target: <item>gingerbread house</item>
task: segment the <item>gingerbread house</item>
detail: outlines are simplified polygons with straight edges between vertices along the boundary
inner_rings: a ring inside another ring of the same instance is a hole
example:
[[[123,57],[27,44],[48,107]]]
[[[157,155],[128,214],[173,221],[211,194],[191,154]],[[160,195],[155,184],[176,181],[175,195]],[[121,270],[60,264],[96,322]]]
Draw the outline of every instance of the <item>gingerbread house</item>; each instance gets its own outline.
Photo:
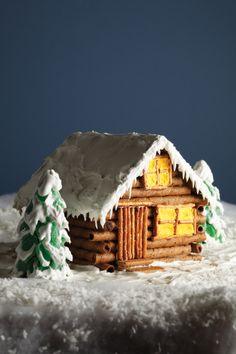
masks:
[[[165,136],[146,134],[136,134],[116,135],[92,132],[85,133],[77,132],[72,135],[49,156],[40,168],[18,192],[15,201],[15,207],[21,209],[28,203],[35,190],[39,178],[46,169],[54,169],[61,177],[63,186],[61,194],[67,205],[66,213],[70,226],[71,248],[74,258],[74,263],[97,266],[101,269],[106,269],[111,271],[115,269],[132,271],[149,269],[152,262],[158,260],[168,261],[175,260],[201,259],[201,245],[206,239],[205,231],[206,215],[205,210],[206,206],[211,207],[216,201],[208,184],[213,182],[211,171],[205,162],[198,163],[194,169],[188,164],[170,141]]]

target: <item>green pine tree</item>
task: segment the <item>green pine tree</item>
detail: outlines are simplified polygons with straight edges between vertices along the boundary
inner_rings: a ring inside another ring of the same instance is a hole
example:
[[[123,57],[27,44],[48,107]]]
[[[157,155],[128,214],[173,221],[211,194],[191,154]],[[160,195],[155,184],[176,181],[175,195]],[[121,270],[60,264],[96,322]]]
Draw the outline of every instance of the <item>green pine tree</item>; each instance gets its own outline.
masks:
[[[62,279],[70,276],[70,270],[66,260],[72,260],[72,256],[69,250],[65,245],[66,241],[70,243],[70,239],[67,233],[68,223],[64,215],[64,211],[66,205],[59,192],[62,187],[59,175],[53,170],[47,170],[42,176],[39,182],[38,187],[32,199],[26,208],[24,215],[18,226],[18,233],[20,241],[16,250],[17,256],[15,267],[17,274],[21,276],[32,277],[40,277],[52,279]]]
[[[212,185],[214,184],[207,182],[209,181],[204,181],[208,189],[215,201],[213,206],[206,206],[204,212],[206,216],[206,221],[204,225],[203,226],[207,235],[208,235],[218,241],[222,242],[225,237],[225,233],[224,228],[225,228],[225,224],[222,218],[223,212],[223,207],[220,201],[220,197],[218,188],[214,186]]]

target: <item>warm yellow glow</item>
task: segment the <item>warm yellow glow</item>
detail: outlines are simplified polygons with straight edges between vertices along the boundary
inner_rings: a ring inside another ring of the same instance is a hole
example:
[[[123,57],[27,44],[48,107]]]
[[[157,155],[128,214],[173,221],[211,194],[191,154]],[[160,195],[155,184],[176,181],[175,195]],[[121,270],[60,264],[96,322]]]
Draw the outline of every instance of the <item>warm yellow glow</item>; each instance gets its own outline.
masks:
[[[150,189],[154,189],[160,187],[168,187],[172,182],[172,171],[170,158],[166,156],[159,156],[149,161],[147,172],[146,170],[144,181],[145,181],[145,188]],[[156,177],[153,177],[155,173]]]
[[[158,211],[158,220],[161,221],[175,221],[176,217],[176,213],[175,208],[174,208],[162,207],[164,208],[159,208]]]
[[[170,182],[170,176],[168,172],[160,172],[158,178],[159,176],[158,181],[159,182],[158,185],[161,186],[165,186],[165,187],[169,186]]]
[[[174,224],[158,224],[158,228],[157,232],[159,237],[164,237],[173,236],[174,234]]]
[[[194,229],[193,224],[177,224],[176,231],[176,235],[180,236],[185,235],[193,235],[194,233]]]
[[[157,168],[156,170],[156,159],[154,159],[150,161],[148,165],[148,173],[155,172],[156,172]]]
[[[157,174],[155,173],[148,173],[150,174],[146,174],[145,179],[146,188],[155,188],[157,185]]]
[[[156,216],[158,220],[154,221],[158,223],[157,228],[157,236],[161,238],[179,236],[187,236],[194,235],[196,231],[195,228],[195,204],[184,204],[182,205],[161,205],[156,207]]]
[[[183,221],[193,221],[194,219],[194,209],[191,207],[186,207],[182,208],[183,207],[179,208],[179,211],[178,220]]]
[[[170,159],[167,157],[163,157],[161,156],[157,158],[157,162],[159,170],[168,170],[170,167]]]

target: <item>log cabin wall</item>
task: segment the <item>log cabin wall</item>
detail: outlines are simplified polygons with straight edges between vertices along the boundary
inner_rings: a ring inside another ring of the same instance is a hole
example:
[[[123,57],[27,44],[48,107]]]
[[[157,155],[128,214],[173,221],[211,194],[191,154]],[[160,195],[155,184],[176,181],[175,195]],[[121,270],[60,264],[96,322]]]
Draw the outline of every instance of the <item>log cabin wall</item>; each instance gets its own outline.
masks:
[[[120,270],[128,268],[132,265],[144,265],[154,259],[164,260],[197,258],[197,254],[201,253],[201,246],[199,242],[205,241],[205,234],[202,225],[206,221],[203,213],[206,202],[193,190],[190,183],[186,183],[179,172],[174,172],[168,156],[165,152],[160,156],[158,156],[150,162],[147,172],[134,183],[131,194],[125,193],[120,200],[118,210],[113,212],[102,228],[100,224],[96,225],[88,217],[85,221],[82,216],[75,218],[69,217],[71,244],[70,248],[74,257],[74,263],[95,265],[101,269],[112,271],[118,266]]]
[[[69,234],[71,239],[71,243],[69,246],[73,256],[73,263],[83,265],[94,265],[102,270],[106,270],[109,272],[113,272],[115,268],[115,264],[117,252],[117,241],[118,219],[118,213],[113,211],[111,218],[107,220],[103,228],[99,223],[97,225],[88,218],[85,221],[82,215],[78,217],[68,217],[70,229]]]

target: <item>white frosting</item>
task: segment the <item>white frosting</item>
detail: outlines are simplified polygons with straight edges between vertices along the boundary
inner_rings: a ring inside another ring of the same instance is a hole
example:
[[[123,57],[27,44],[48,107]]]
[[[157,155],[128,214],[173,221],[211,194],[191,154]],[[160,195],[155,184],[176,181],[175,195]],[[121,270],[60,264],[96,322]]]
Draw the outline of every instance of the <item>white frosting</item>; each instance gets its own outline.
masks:
[[[57,241],[61,244],[63,238],[66,242],[70,242],[70,238],[64,228],[68,228],[68,223],[63,211],[66,206],[64,200],[60,199],[61,206],[59,207],[55,204],[56,198],[53,193],[58,192],[62,187],[61,181],[58,174],[53,170],[51,169],[44,172],[40,178],[38,188],[31,201],[32,210],[28,213],[26,208],[23,218],[20,222],[18,228],[19,238],[21,239],[28,233],[34,236],[38,222],[45,223],[48,216],[57,225],[59,233],[57,236]],[[61,270],[51,268],[41,271],[35,268],[33,273],[27,273],[27,277],[40,277],[54,279],[62,279],[70,275],[70,270],[66,262],[66,259],[72,261],[72,255],[67,246],[61,246],[60,248],[54,247],[51,242],[52,228],[52,222],[49,222],[38,229],[38,238],[42,246],[49,252],[54,263],[62,268]],[[31,255],[37,245],[35,243],[28,251],[24,251],[20,243],[16,249],[17,255],[16,265],[19,260],[24,261]],[[50,262],[44,258],[42,253],[39,249],[37,257],[43,267],[49,267]],[[29,229],[30,230],[24,229],[20,231],[20,225],[24,222],[28,225]],[[39,200],[38,194],[40,197],[44,196],[45,200],[42,204]]]
[[[171,142],[163,136],[159,135],[146,135],[134,133],[125,135],[113,135],[105,133],[104,134],[93,132],[83,133],[77,132],[72,135],[49,156],[41,167],[19,191],[16,197],[14,206],[18,209],[21,209],[28,203],[43,172],[49,169],[54,168],[60,175],[63,185],[61,194],[66,202],[68,214],[75,216],[89,214],[90,218],[96,221],[100,219],[103,225],[107,215],[115,207],[117,207],[119,200],[126,191],[131,191],[132,185],[135,179],[143,174],[143,171],[146,170],[149,162],[158,153],[165,149],[170,156],[174,170],[177,169],[183,174],[183,178],[187,181],[190,180],[197,193],[201,194],[203,198],[208,200],[211,205],[215,205],[215,199],[209,191],[203,180],[184,159]]]
[[[193,167],[193,169],[200,178],[212,184],[214,181],[213,173],[212,172],[208,164],[203,160],[199,160],[201,161],[197,161]]]
[[[60,179],[58,174],[52,169],[51,169],[49,170],[48,170],[43,174],[39,180],[38,187],[38,192],[41,196],[45,196],[49,194],[52,188],[58,191],[60,191],[62,187],[61,179]]]

